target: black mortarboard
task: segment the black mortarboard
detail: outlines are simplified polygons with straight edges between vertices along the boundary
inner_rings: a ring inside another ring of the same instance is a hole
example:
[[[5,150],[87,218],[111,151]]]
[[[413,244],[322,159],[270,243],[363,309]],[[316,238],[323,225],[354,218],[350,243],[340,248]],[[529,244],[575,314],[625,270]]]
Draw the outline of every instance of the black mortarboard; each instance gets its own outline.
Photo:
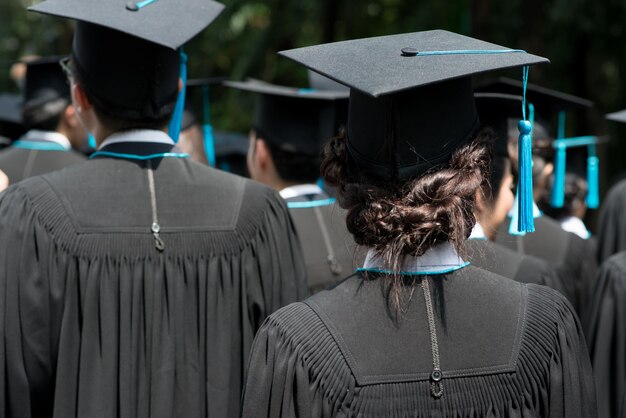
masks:
[[[517,124],[519,121],[519,115],[523,100],[522,96],[516,95],[496,93],[475,93],[475,100],[482,127],[490,127],[495,131],[497,138],[494,150],[497,156],[508,156],[508,146],[509,140],[518,136]],[[544,128],[541,124],[535,123],[533,127],[533,148],[535,152],[546,149],[551,149],[551,139]],[[532,107],[532,102],[528,104]]]
[[[0,95],[0,136],[13,140],[18,139],[25,131],[22,121],[22,115],[21,111],[22,107],[22,97],[17,94],[11,94],[5,93]]]
[[[531,83],[528,83],[526,88],[527,101],[533,103],[539,113],[544,114],[550,113],[554,114],[564,110],[569,110],[589,108],[593,107],[593,102],[589,100]],[[499,77],[482,83],[478,83],[475,88],[475,92],[483,92],[513,94],[519,94],[522,85],[521,81],[504,77]]]
[[[249,144],[248,135],[234,132],[229,132],[215,131],[214,135],[215,143],[216,165],[219,169],[239,175],[244,176],[248,176],[247,165],[247,155]]]
[[[254,128],[259,136],[282,150],[295,153],[315,156],[319,155],[323,143],[337,134],[340,127],[346,120],[341,118],[346,112],[349,92],[308,89],[301,89],[275,85],[256,80],[250,80],[245,82],[225,82],[227,86],[257,94]]]
[[[36,124],[57,116],[68,106],[71,100],[69,86],[65,75],[59,63],[61,57],[55,56],[35,60],[27,63],[24,88],[22,109],[24,117],[24,122],[28,125]]]
[[[349,87],[348,87],[318,73],[309,69],[308,72],[309,85],[311,89],[319,90],[332,91],[344,91],[349,92]]]
[[[216,147],[214,134],[211,122],[210,99],[210,86],[222,84],[227,79],[224,77],[215,77],[213,78],[191,79],[187,81],[187,85],[185,105],[185,111],[183,115],[182,130],[184,130],[199,122],[198,115],[200,115],[193,110],[199,108],[202,110],[201,119],[205,155],[210,166],[216,166]],[[196,108],[197,100],[198,96],[202,105]]]
[[[471,75],[487,71],[550,62],[544,58],[442,30],[428,31],[339,42],[280,52],[279,53],[351,88],[348,130],[348,142],[350,154],[355,162],[362,170],[384,178],[408,178],[416,176],[435,166],[447,162],[455,149],[478,133],[479,121],[474,102]]]
[[[32,11],[77,20],[72,52],[73,64],[78,76],[86,85],[86,90],[99,100],[102,110],[130,120],[159,120],[171,113],[178,93],[178,84],[180,56],[176,50],[211,23],[223,9],[223,5],[211,0],[188,0],[183,3],[169,0],[146,0],[137,2],[124,0],[49,0],[28,8]]]

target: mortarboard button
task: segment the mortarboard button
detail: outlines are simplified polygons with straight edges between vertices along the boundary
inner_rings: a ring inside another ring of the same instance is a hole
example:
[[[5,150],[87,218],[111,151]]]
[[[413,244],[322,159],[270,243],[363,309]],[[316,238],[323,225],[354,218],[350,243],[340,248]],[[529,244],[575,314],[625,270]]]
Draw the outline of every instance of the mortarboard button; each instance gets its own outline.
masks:
[[[138,4],[134,2],[130,2],[126,4],[126,9],[130,11],[138,11],[139,9]]]
[[[410,57],[417,56],[419,52],[418,51],[417,49],[410,47],[406,47],[401,49],[402,56]]]

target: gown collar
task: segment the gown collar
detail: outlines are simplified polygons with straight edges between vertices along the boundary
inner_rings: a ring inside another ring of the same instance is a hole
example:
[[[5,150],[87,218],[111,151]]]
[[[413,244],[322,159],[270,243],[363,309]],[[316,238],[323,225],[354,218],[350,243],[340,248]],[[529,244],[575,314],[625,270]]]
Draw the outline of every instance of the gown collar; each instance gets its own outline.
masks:
[[[131,130],[113,134],[106,138],[98,148],[98,150],[101,150],[109,145],[123,143],[152,143],[167,144],[172,146],[175,145],[171,138],[164,131],[157,130],[140,129],[142,130]]]
[[[488,239],[484,231],[484,228],[477,222],[476,221],[474,228],[473,228],[471,233],[469,239],[478,240],[486,240]]]
[[[587,228],[582,220],[574,216],[570,216],[562,219],[559,222],[563,230],[573,233],[579,236],[584,239],[589,239],[591,236],[591,234]]]
[[[406,275],[433,275],[449,273],[460,269],[469,265],[470,263],[463,260],[459,255],[453,245],[449,242],[445,242],[436,245],[429,249],[421,256],[416,257],[406,256],[398,273]],[[376,254],[374,250],[370,249],[367,254],[363,267],[356,271],[366,271],[389,274],[395,272],[385,261],[380,259]]]
[[[302,184],[288,187],[283,189],[279,192],[280,196],[284,199],[288,199],[292,198],[305,196],[310,195],[319,195],[324,194],[323,190],[319,186],[315,184]]]
[[[32,129],[34,130],[30,130],[20,138],[20,141],[52,143],[56,144],[60,146],[65,150],[71,150],[71,144],[68,138],[64,135],[60,133],[54,131],[50,131],[38,130]]]

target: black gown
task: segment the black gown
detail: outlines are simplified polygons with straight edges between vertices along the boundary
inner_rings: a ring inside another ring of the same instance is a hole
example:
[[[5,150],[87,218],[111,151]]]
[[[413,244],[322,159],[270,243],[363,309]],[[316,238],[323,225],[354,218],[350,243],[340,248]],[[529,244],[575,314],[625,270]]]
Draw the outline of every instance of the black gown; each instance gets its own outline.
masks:
[[[43,174],[62,169],[68,166],[79,163],[85,160],[85,157],[81,154],[72,150],[60,151],[62,150],[39,150],[10,147],[0,152],[0,169],[8,176],[10,184],[14,184],[26,178]]]
[[[555,266],[541,259],[529,255],[521,254],[491,241],[479,239],[469,239],[466,244],[466,248],[468,252],[467,259],[475,266],[521,283],[531,283],[543,285],[558,291],[572,302],[574,297],[573,288],[569,288],[562,283]]]
[[[0,194],[0,416],[11,418],[49,417],[60,418],[166,418],[235,417],[239,415],[244,369],[255,334],[265,318],[280,307],[306,297],[306,284],[301,251],[285,204],[277,193],[262,185],[184,159],[168,158],[152,160],[158,220],[164,251],[158,251],[151,227],[153,221],[147,162],[101,157],[46,175],[25,180]],[[103,148],[108,151],[146,155],[172,151],[172,145],[119,143]]]
[[[614,254],[626,250],[626,180],[622,180],[611,188],[606,197],[602,205],[599,218],[597,240],[597,253],[598,263],[601,263]]]
[[[299,236],[305,259],[308,287],[311,294],[315,293],[344,278],[362,264],[364,257],[363,251],[359,250],[347,230],[345,223],[345,211],[329,200],[330,196],[322,192],[318,194],[292,197],[285,199],[289,208],[289,212]],[[330,203],[318,206],[315,203],[325,201]]]
[[[619,416],[626,387],[626,252],[620,252],[610,257],[601,265],[588,318],[583,322],[590,352],[598,394],[598,402],[599,418],[610,418]]]
[[[585,314],[595,282],[597,265],[595,258],[595,248],[592,241],[584,240],[576,235],[563,230],[557,222],[547,216],[543,216],[535,219],[535,232],[520,236],[509,235],[508,231],[511,221],[510,217],[499,229],[497,235],[496,242],[510,249],[539,258],[555,265],[558,273],[560,282],[568,294],[573,294],[572,303],[578,315],[582,318]]]
[[[292,304],[270,316],[258,333],[253,347],[243,401],[243,417],[308,417],[412,417],[544,417],[591,418],[596,416],[595,396],[589,359],[578,321],[568,302],[558,293],[544,286],[518,283],[474,267],[470,266],[446,275],[432,277],[437,323],[444,395],[437,400],[431,395],[429,378],[433,364],[427,317],[421,287],[416,285],[412,296],[399,315],[385,300],[386,291],[381,285],[386,275],[368,281],[358,272],[331,290],[323,291],[301,303]]]

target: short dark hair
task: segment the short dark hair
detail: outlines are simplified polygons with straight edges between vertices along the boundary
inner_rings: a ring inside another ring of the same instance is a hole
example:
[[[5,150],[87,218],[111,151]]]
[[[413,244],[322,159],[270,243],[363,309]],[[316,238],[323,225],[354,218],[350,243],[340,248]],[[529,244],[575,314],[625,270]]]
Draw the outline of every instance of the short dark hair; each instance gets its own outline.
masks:
[[[70,103],[67,99],[60,98],[36,107],[24,108],[22,112],[23,125],[29,130],[33,129],[47,131],[56,131],[58,128],[64,113]]]
[[[171,108],[161,118],[157,119],[147,118],[129,119],[124,115],[122,115],[114,109],[106,105],[106,101],[93,92],[85,78],[81,76],[80,72],[77,66],[71,61],[70,63],[75,81],[82,86],[85,93],[90,102],[99,121],[106,129],[112,132],[119,132],[127,130],[140,129],[161,129],[167,126],[173,114],[176,102],[176,98],[172,102],[164,104],[164,108]]]
[[[320,176],[321,155],[308,155],[286,151],[271,143],[265,140],[272,158],[272,160],[279,176],[284,181],[300,184],[309,183],[316,183]]]

